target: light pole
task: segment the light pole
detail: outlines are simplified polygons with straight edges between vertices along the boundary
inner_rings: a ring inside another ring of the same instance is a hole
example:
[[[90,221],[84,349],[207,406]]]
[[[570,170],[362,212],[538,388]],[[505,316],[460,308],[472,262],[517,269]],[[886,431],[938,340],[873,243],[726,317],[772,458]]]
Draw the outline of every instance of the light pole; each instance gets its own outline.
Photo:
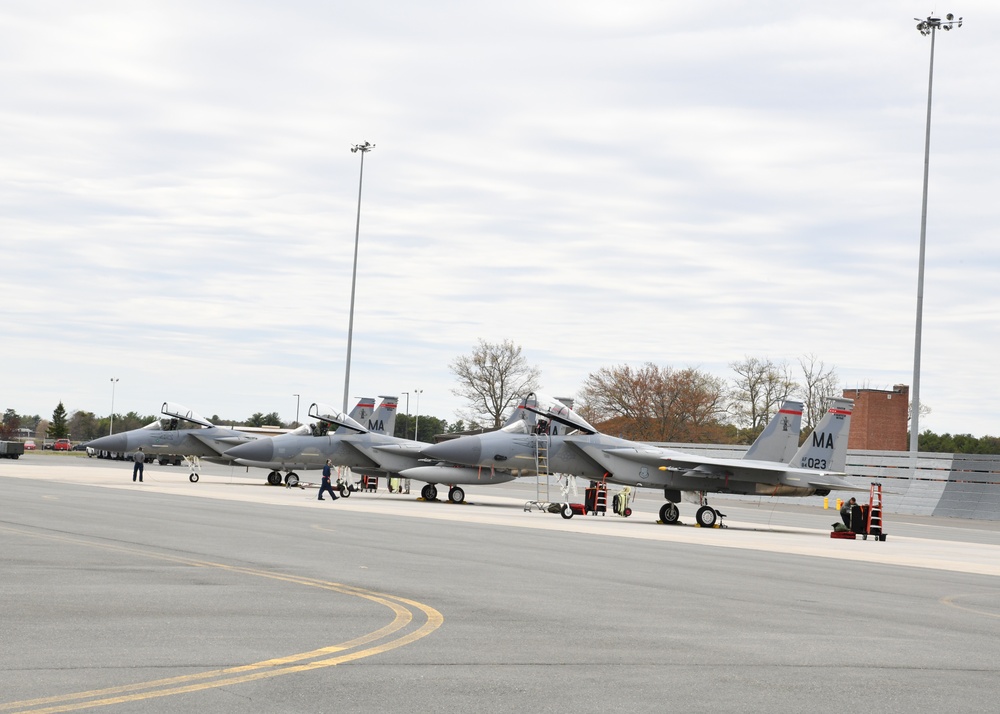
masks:
[[[916,18],[918,31],[925,36],[930,35],[931,39],[924,154],[923,183],[918,269],[917,299],[915,333],[914,363],[911,400],[910,439],[910,451],[916,455],[918,451],[920,398],[920,376],[923,294],[928,193],[930,136],[934,58],[935,38],[937,29],[949,30],[962,25],[962,18],[955,19],[953,14],[948,13],[943,22],[940,18],[930,17],[924,19]]]
[[[406,404],[407,426],[404,435],[404,439],[408,439],[408,432],[409,410],[409,392],[405,390],[402,394],[406,395]]]
[[[425,390],[419,389],[413,389],[416,400],[415,432],[414,437],[415,440],[419,440],[419,401],[420,395]]]
[[[116,385],[120,378],[111,377],[110,380],[112,384],[112,391],[111,412],[109,430],[109,436],[113,433],[114,405],[115,397],[115,391]]]
[[[299,416],[300,398],[300,394],[293,394],[296,398],[296,418],[295,420],[296,428],[299,424]]]
[[[351,149],[352,153],[361,152],[361,159],[359,179],[359,189],[353,266],[350,304],[349,323],[345,377],[345,382],[342,411],[346,414],[347,410],[350,378],[352,343],[355,300],[359,237],[361,201],[363,176],[363,166],[365,154],[373,149],[375,145],[366,141],[362,144],[354,145]]]

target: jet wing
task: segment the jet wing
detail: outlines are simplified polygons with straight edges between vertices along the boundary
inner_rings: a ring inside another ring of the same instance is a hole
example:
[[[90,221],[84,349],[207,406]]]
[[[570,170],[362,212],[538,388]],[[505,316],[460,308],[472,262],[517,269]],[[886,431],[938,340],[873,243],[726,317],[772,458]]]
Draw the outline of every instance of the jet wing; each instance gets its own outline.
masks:
[[[356,461],[349,464],[344,464],[351,468],[371,468],[376,469],[381,468],[380,464],[374,460],[347,438],[342,438],[339,445],[348,450],[352,456]],[[338,461],[342,461],[342,457],[338,457]]]
[[[214,442],[218,441],[222,441],[225,439],[219,439],[203,436],[200,434],[192,432],[189,436],[195,439],[217,454],[222,455],[223,452],[229,448],[228,442],[226,448],[221,448]]]
[[[702,473],[707,477],[725,475],[741,481],[772,483],[777,480],[788,485],[819,489],[842,490],[865,492],[869,488],[855,486],[842,478],[847,474],[800,468],[778,462],[706,457],[653,447],[646,449],[620,448],[601,449],[603,453],[655,467],[664,470],[682,471],[693,477]]]
[[[571,437],[568,437],[563,440],[563,444],[573,449],[580,457],[584,459],[599,471],[607,471],[608,469],[606,465],[589,452],[592,450],[599,452],[614,452],[618,449],[601,449],[590,444],[584,441],[578,442]]]

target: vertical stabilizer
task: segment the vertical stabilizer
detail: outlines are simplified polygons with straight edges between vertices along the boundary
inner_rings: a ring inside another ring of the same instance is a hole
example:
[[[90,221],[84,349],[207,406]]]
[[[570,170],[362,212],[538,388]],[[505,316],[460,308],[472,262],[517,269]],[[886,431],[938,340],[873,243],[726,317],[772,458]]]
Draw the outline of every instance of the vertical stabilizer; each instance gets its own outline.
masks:
[[[372,414],[374,410],[375,402],[374,398],[361,397],[357,405],[352,410],[348,416],[352,419],[360,424],[365,425]],[[355,431],[344,426],[339,426],[334,433],[341,434],[356,433]]]
[[[799,446],[799,440],[803,408],[803,403],[795,401],[786,400],[751,446],[743,458],[764,461],[787,463],[791,460]]]
[[[840,397],[832,397],[826,414],[795,455],[790,464],[792,467],[814,469],[824,471],[843,472],[846,468],[846,455],[850,424],[850,419],[853,408],[853,400]]]
[[[392,396],[380,396],[381,402],[378,408],[367,422],[362,421],[361,423],[367,426],[370,432],[394,436],[394,431],[397,411],[398,397]]]

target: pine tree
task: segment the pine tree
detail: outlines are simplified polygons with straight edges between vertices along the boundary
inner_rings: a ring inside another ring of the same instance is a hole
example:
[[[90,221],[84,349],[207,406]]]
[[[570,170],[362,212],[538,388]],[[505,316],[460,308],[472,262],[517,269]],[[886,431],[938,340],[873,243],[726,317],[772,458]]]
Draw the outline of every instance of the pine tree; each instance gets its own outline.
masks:
[[[67,419],[67,413],[61,400],[53,412],[52,419],[47,431],[47,438],[54,439],[61,439],[68,438],[69,434]]]

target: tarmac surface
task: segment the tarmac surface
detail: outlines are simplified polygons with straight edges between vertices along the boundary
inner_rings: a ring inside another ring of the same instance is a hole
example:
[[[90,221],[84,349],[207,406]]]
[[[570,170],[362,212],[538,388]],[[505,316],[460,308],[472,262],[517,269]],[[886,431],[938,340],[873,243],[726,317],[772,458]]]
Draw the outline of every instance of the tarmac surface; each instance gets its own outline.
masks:
[[[893,515],[887,496],[886,542],[829,538],[836,511],[758,501],[713,500],[727,516],[723,530],[694,528],[694,506],[681,504],[683,526],[656,524],[661,495],[642,491],[630,517],[563,517],[523,508],[537,493],[531,479],[493,487],[466,487],[466,504],[418,501],[419,483],[409,495],[359,492],[344,500],[318,502],[317,490],[266,486],[263,472],[204,465],[199,483],[189,483],[185,467],[146,465],[144,484],[132,484],[131,465],[64,454],[29,454],[16,461],[0,460],[0,603],[0,712],[104,710],[120,712],[322,712],[326,711],[545,712],[651,711],[802,712],[822,706],[867,712],[996,711],[1000,660],[1000,523]]]

